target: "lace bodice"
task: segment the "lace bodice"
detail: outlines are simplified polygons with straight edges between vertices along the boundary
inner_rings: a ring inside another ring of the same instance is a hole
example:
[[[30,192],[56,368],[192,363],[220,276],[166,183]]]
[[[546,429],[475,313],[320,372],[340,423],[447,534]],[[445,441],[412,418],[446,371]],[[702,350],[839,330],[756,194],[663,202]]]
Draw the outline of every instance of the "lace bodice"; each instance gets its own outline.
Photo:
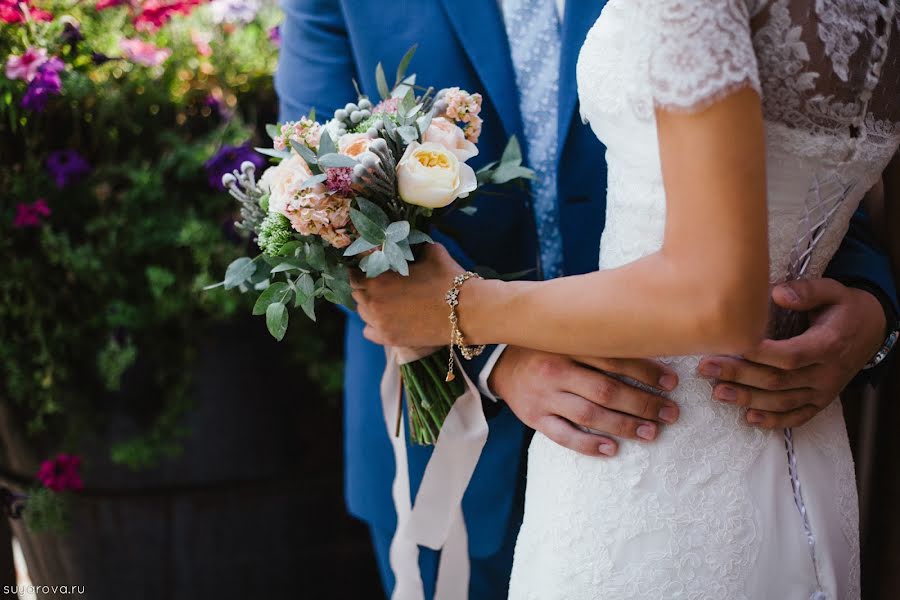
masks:
[[[771,282],[821,275],[840,243],[859,202],[900,146],[900,0],[610,0],[587,38],[577,68],[581,113],[607,148],[608,173],[607,216],[600,252],[600,268],[615,268],[661,248],[667,207],[655,123],[655,108],[694,113],[748,85],[761,95],[765,120]],[[791,490],[782,434],[747,427],[741,409],[713,401],[711,383],[697,374],[698,357],[665,357],[681,380],[672,398],[681,406],[681,418],[650,445],[621,440],[619,456],[606,462],[577,455],[536,434],[530,449],[525,521],[517,545],[510,598],[571,600],[669,598],[751,600],[762,598],[809,599],[821,584],[829,600],[859,599],[858,513],[852,461],[839,401],[793,434],[811,527],[816,536],[816,574]],[[697,231],[702,236],[703,214],[696,215]]]

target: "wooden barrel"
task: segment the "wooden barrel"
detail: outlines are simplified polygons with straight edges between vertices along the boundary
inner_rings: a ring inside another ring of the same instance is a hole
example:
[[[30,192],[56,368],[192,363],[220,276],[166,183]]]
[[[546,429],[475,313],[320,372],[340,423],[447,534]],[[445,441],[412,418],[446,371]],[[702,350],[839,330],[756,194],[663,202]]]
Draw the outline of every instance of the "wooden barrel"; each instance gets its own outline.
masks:
[[[108,440],[85,452],[85,493],[72,496],[70,530],[64,534],[30,533],[20,521],[11,521],[14,533],[21,543],[32,581],[36,586],[84,586],[84,596],[93,600],[153,600],[242,599],[273,595],[289,597],[377,598],[381,591],[365,528],[346,515],[343,502],[339,402],[318,397],[315,387],[307,384],[299,368],[285,357],[285,349],[270,339],[259,319],[209,335],[197,368],[194,385],[196,406],[185,419],[189,432],[181,457],[147,471],[131,471],[108,461]],[[20,472],[35,473],[39,456],[18,429],[7,405],[0,416],[0,433],[9,465]],[[109,439],[119,439],[135,425],[122,415],[110,427]],[[72,598],[72,594],[38,592],[39,599]]]

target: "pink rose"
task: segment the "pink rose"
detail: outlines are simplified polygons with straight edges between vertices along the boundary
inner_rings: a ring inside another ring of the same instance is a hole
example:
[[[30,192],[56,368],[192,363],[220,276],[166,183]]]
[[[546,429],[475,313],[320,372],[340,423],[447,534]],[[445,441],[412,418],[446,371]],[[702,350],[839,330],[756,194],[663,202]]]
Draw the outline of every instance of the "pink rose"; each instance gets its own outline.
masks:
[[[467,139],[463,130],[454,123],[443,117],[438,117],[433,119],[430,126],[425,132],[423,136],[423,142],[427,143],[431,142],[440,144],[453,153],[459,160],[464,162],[478,154],[478,150],[476,146]]]
[[[30,83],[33,80],[41,66],[48,61],[47,50],[43,48],[29,48],[22,56],[10,55],[6,61],[5,70],[6,77],[12,80],[20,79]]]
[[[269,212],[275,212],[288,217],[288,207],[301,191],[303,183],[311,177],[311,173],[304,159],[293,152],[290,157],[284,160],[277,165],[268,168],[263,174],[260,180],[260,187],[269,192]],[[324,186],[320,186],[324,191]]]
[[[121,39],[119,45],[125,58],[134,63],[149,67],[154,67],[163,63],[173,52],[167,48],[160,48],[151,43],[136,39],[125,39]]]
[[[367,151],[369,147],[374,140],[370,138],[364,133],[346,134],[340,137],[338,141],[338,149],[340,153],[354,158]]]

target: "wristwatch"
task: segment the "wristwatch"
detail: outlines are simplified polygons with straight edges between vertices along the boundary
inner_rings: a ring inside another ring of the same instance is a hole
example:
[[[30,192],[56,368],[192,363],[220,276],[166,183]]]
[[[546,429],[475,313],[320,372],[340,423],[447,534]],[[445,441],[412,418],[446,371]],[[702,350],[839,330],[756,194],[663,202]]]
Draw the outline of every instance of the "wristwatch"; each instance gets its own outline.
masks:
[[[885,340],[882,346],[867,364],[862,369],[867,370],[874,368],[882,363],[889,355],[900,339],[900,320],[891,300],[887,296],[880,288],[865,281],[854,281],[846,284],[846,285],[869,292],[877,299],[882,306],[887,322],[887,331]]]

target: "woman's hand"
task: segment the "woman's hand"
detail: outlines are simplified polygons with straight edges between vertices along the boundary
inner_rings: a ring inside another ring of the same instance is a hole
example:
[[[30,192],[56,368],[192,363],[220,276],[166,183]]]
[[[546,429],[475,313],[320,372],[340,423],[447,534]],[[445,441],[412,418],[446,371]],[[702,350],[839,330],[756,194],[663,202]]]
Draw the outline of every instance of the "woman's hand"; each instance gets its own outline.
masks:
[[[369,341],[388,346],[417,347],[439,346],[447,344],[450,338],[449,308],[445,301],[445,295],[452,285],[454,277],[464,272],[461,266],[453,259],[441,244],[427,244],[417,261],[411,265],[409,277],[390,272],[369,280],[363,273],[354,270],[351,274],[352,295],[357,304],[358,312],[366,324],[363,334]]]

